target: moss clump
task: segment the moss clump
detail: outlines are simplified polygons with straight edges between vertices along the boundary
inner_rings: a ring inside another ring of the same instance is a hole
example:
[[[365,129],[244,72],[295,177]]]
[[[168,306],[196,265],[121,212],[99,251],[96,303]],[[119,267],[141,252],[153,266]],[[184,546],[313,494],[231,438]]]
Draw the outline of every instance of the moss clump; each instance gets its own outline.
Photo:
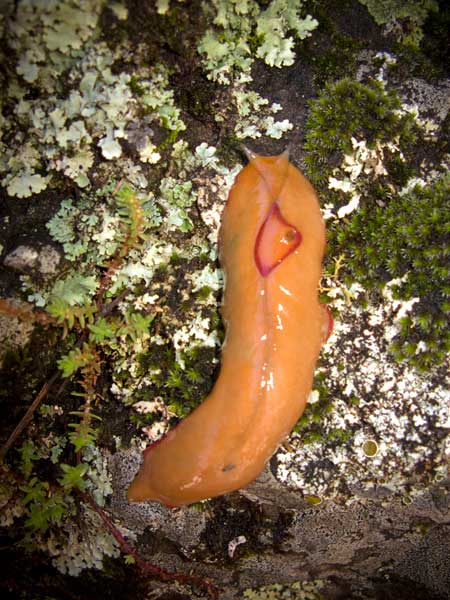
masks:
[[[326,183],[336,167],[341,164],[344,155],[352,154],[352,138],[366,140],[368,148],[374,148],[377,142],[384,143],[398,139],[403,152],[415,137],[413,129],[413,118],[410,114],[403,115],[399,114],[401,104],[396,92],[386,91],[379,81],[369,81],[366,85],[345,77],[335,83],[326,85],[321,95],[310,104],[310,112],[306,126],[306,137],[305,148],[308,153],[306,157],[307,173],[312,182],[320,188]]]
[[[171,347],[163,348],[156,346],[149,349],[148,353],[139,357],[140,371],[154,373],[151,377],[153,386],[152,393],[157,396],[162,398],[170,414],[180,418],[186,417],[193,409],[197,407],[210,390],[212,386],[212,376],[214,368],[211,361],[215,353],[215,349],[198,346],[182,353],[181,359],[183,363],[183,368],[177,360],[175,350]],[[153,413],[147,416],[147,423],[152,421],[158,416]],[[148,398],[148,391],[144,391]]]
[[[326,371],[319,368],[316,371],[313,388],[316,397],[311,396],[307,404],[304,412],[294,427],[293,431],[298,432],[302,431],[302,439],[304,444],[313,443],[322,439],[323,433],[321,428],[325,415],[331,411],[333,398],[327,383],[327,378]]]
[[[392,342],[391,349],[398,360],[406,360],[414,366],[424,369],[441,362],[450,348],[450,206],[448,202],[450,191],[450,174],[446,173],[431,186],[424,187],[416,186],[411,191],[397,197],[387,206],[361,210],[353,216],[348,227],[337,234],[338,241],[348,258],[347,265],[351,278],[355,278],[367,288],[382,290],[388,281],[395,281],[388,286],[394,300],[413,302],[411,310],[397,322],[398,330]]]

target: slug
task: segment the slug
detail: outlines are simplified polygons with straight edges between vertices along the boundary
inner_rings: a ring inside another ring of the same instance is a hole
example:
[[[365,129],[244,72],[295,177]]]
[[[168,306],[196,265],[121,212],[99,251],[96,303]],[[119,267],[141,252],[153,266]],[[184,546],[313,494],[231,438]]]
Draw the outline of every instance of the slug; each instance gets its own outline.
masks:
[[[156,500],[171,507],[180,506],[223,494],[243,487],[257,477],[282,440],[287,436],[303,412],[311,389],[315,365],[321,346],[331,331],[332,323],[331,314],[318,300],[318,288],[325,245],[325,229],[316,194],[311,184],[289,161],[286,153],[273,157],[259,156],[247,151],[249,163],[237,176],[223,212],[219,237],[219,254],[226,281],[222,311],[226,332],[219,376],[210,394],[199,407],[160,440],[145,449],[143,465],[128,490],[129,501]]]

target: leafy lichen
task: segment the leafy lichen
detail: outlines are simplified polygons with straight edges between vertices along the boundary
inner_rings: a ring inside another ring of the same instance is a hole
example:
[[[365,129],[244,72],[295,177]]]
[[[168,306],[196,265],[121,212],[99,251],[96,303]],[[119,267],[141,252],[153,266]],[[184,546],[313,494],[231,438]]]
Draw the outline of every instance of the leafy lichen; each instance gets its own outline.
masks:
[[[0,170],[3,174],[2,184],[12,196],[27,197],[45,190],[55,172],[63,173],[80,187],[88,187],[95,154],[99,148],[104,159],[111,162],[123,155],[122,143],[125,139],[139,153],[139,163],[157,163],[161,157],[157,147],[173,142],[185,126],[175,105],[173,93],[169,88],[167,68],[157,64],[150,70],[136,68],[133,77],[127,72],[114,73],[116,61],[125,60],[127,49],[119,47],[112,53],[105,43],[98,41],[97,22],[105,3],[99,0],[88,7],[86,1],[80,5],[67,0],[61,3],[21,3],[17,16],[9,18],[10,31],[6,41],[18,55],[17,78],[11,77],[7,92],[15,119],[14,144],[4,144],[5,136],[12,136],[12,124],[10,120],[3,121],[4,135]],[[165,140],[154,143],[152,126],[166,131]],[[63,88],[59,77],[64,70],[72,87]],[[40,93],[34,98],[26,88],[30,83],[40,88]],[[35,45],[35,35],[42,35],[42,48]],[[139,115],[140,131],[133,126]],[[70,36],[65,30],[70,27]]]
[[[390,30],[394,29],[397,24],[397,31],[401,39],[406,42],[418,43],[423,35],[421,27],[430,11],[437,11],[440,5],[434,0],[359,0],[361,4],[365,5],[378,25],[387,25]],[[400,26],[400,21],[409,21],[410,25],[404,32]]]
[[[294,64],[294,38],[286,34],[290,31],[294,31],[298,39],[305,39],[317,27],[318,22],[309,15],[301,17],[302,1],[288,2],[284,0],[273,0],[264,11],[252,0],[243,3],[232,0],[215,0],[206,12],[215,27],[207,30],[197,46],[199,52],[203,57],[203,63],[208,78],[221,84],[231,85],[231,98],[241,118],[235,128],[235,133],[240,140],[249,137],[259,137],[263,134],[277,139],[293,126],[286,120],[276,122],[272,114],[281,110],[281,106],[276,104],[269,105],[268,100],[247,87],[252,80],[251,68],[255,58],[262,58],[267,65],[280,68]]]

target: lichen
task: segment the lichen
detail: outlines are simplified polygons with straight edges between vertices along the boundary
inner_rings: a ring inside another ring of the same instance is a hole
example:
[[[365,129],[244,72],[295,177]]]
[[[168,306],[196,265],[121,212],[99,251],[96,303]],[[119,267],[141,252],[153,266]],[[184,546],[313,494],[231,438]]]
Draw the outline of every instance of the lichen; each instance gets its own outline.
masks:
[[[247,589],[243,591],[243,598],[250,600],[323,600],[322,591],[325,585],[324,581],[318,579],[313,581],[300,581],[285,585],[279,584],[274,584],[262,586],[257,588]]]
[[[289,31],[294,31],[299,39],[304,39],[317,27],[318,22],[309,15],[304,18],[299,17],[302,6],[302,0],[295,0],[291,3],[284,0],[273,0],[265,10],[261,10],[257,3],[251,0],[244,3],[233,0],[214,0],[215,15],[213,21],[218,29],[207,31],[198,46],[200,52],[206,55],[204,63],[210,78],[221,83],[229,83],[234,69],[248,77],[253,60],[251,47],[256,44],[256,56],[263,59],[269,66],[283,67],[293,65],[295,55],[293,51],[294,41],[292,37],[285,35]]]
[[[105,4],[102,0],[91,3],[76,4],[68,0],[62,3],[33,3],[22,2],[16,16],[9,21],[10,31],[7,42],[18,55],[17,80],[11,79],[7,91],[16,123],[14,143],[5,145],[5,139],[12,135],[12,121],[3,121],[3,156],[0,166],[3,175],[2,184],[12,196],[29,197],[46,189],[55,173],[62,173],[82,188],[91,184],[90,175],[98,148],[106,161],[113,161],[123,155],[122,140],[128,142],[138,153],[140,163],[156,164],[161,158],[158,148],[172,142],[185,127],[168,84],[168,71],[163,65],[154,65],[151,70],[136,66],[133,76],[124,71],[115,74],[115,64],[120,61],[130,60],[127,47],[118,45],[113,53],[105,43],[98,41],[97,23]],[[155,144],[153,126],[166,131],[166,139]],[[40,92],[35,98],[30,95],[21,78],[28,84],[39,86]],[[60,75],[64,70],[71,86],[62,88]],[[36,45],[36,34],[42,38],[42,46]],[[138,132],[134,124],[139,116],[140,127]],[[70,36],[66,31],[70,23]]]
[[[388,323],[394,321],[398,307],[387,301],[382,305],[374,306],[370,305],[363,309],[348,304],[335,322],[335,328],[329,341],[322,351],[314,386],[319,393],[318,402],[308,404],[300,423],[290,438],[290,450],[282,449],[278,454],[278,478],[306,494],[325,498],[336,497],[351,499],[360,494],[382,493],[386,496],[408,494],[415,498],[424,491],[432,478],[444,468],[450,455],[450,408],[448,391],[438,370],[434,378],[422,376],[406,365],[395,362],[386,351],[386,338],[389,334]],[[367,456],[367,440],[372,440],[378,447],[376,454]],[[427,466],[418,469],[417,465]]]
[[[300,41],[309,36],[319,23],[309,15],[301,18],[302,1],[286,2],[286,0],[273,0],[264,11],[252,0],[243,3],[232,0],[214,0],[211,7],[204,5],[205,12],[215,27],[206,31],[197,46],[199,52],[203,57],[203,64],[209,79],[224,85],[230,85],[230,96],[241,118],[235,127],[235,133],[239,139],[259,137],[263,134],[278,139],[293,126],[287,119],[277,122],[271,115],[281,110],[281,106],[275,103],[270,106],[268,100],[248,87],[252,80],[251,70],[255,57],[260,58],[268,65],[280,68],[292,65],[295,57],[294,48],[294,39],[286,34],[293,30]],[[216,120],[224,121],[223,115],[217,115]]]
[[[434,0],[359,0],[361,4],[365,5],[378,25],[386,25],[388,31],[395,30],[403,42],[419,43],[423,35],[422,26],[430,11],[437,11],[440,5]],[[410,25],[403,30],[401,26],[402,21],[407,21]]]

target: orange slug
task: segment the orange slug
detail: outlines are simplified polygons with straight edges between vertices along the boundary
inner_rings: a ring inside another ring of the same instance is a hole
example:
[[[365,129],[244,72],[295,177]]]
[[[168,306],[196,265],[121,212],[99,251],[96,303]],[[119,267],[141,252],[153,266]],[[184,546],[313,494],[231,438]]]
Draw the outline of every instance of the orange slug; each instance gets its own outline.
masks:
[[[226,338],[222,350],[220,374],[211,392],[204,402],[162,439],[145,449],[143,465],[128,490],[129,501],[156,500],[169,506],[181,506],[241,488],[257,477],[282,440],[287,436],[303,412],[311,389],[315,364],[321,347],[332,327],[331,314],[318,300],[318,288],[325,245],[325,229],[316,194],[311,184],[289,161],[286,153],[273,157],[259,156],[247,151],[250,162],[237,176],[223,212],[219,237],[220,258],[226,277],[222,314],[226,328]]]

